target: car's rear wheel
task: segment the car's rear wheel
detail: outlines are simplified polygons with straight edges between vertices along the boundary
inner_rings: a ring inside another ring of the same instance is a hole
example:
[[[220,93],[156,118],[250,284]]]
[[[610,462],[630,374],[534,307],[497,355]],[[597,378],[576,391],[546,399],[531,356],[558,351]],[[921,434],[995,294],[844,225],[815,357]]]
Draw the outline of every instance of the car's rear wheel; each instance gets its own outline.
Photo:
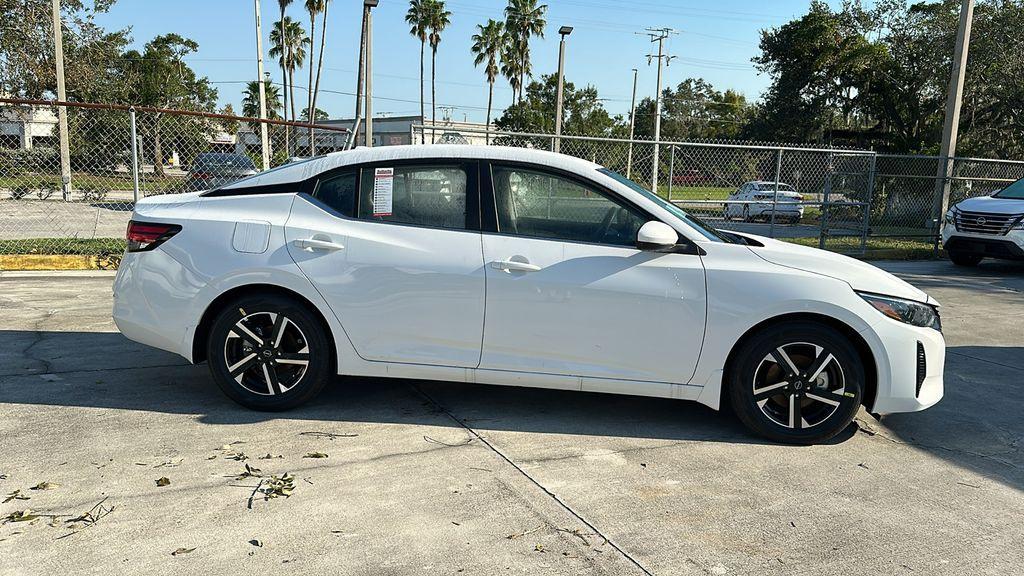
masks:
[[[331,376],[332,363],[328,340],[321,322],[302,304],[286,297],[275,295],[253,295],[240,298],[225,306],[213,322],[207,345],[207,357],[211,373],[219,388],[231,399],[242,405],[255,410],[276,411],[289,409],[308,401],[320,392]]]
[[[796,322],[771,326],[744,343],[729,370],[728,389],[732,407],[741,421],[753,431],[772,440],[786,443],[807,444],[828,440],[846,428],[855,416],[860,404],[864,385],[864,371],[857,351],[845,336],[830,326],[813,322]]]
[[[953,250],[948,252],[949,259],[956,265],[959,266],[973,267],[978,265],[983,260],[983,256],[975,254]]]

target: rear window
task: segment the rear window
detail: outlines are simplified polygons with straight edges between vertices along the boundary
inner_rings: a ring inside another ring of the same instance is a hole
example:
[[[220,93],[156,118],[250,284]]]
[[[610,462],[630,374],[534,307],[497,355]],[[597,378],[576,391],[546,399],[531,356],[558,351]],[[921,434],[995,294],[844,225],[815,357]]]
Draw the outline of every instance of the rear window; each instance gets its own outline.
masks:
[[[239,154],[225,154],[216,153],[212,154],[201,154],[197,156],[194,162],[194,166],[207,168],[216,167],[234,167],[255,170],[256,167],[252,159],[247,156]]]
[[[775,183],[761,183],[757,185],[756,190],[761,191],[775,191]],[[790,185],[781,183],[777,186],[780,192],[795,192],[795,189]]]

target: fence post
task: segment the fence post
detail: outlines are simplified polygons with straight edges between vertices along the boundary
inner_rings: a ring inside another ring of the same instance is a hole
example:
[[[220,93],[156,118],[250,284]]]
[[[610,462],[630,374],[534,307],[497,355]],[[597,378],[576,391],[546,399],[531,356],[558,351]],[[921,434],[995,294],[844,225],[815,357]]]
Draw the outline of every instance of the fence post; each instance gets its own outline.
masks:
[[[819,249],[825,250],[826,245],[826,239],[828,232],[828,207],[831,192],[833,171],[832,152],[829,152],[823,199],[820,206],[819,227]]]
[[[864,214],[862,228],[860,255],[866,254],[866,242],[869,234],[870,222],[870,214],[874,189],[875,175],[877,167],[877,153],[872,153],[869,160],[867,188],[865,199],[863,204]]]
[[[777,206],[777,199],[779,191],[781,171],[781,167],[783,150],[780,147],[777,151],[776,158],[774,188],[772,207],[771,220],[769,235],[770,238],[774,238],[775,221]]]
[[[138,149],[138,144],[136,120],[136,112],[133,106],[129,110],[130,126],[131,148],[133,187],[133,202],[137,204],[139,197],[139,182]]]
[[[674,172],[675,145],[673,144],[670,148],[670,169],[668,189],[668,200],[671,201],[672,199]]]

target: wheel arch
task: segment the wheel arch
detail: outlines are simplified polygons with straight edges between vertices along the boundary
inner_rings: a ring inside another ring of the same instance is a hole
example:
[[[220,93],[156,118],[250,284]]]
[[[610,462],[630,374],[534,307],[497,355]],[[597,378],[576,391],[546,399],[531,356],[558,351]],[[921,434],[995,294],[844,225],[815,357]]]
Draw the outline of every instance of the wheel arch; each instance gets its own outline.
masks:
[[[721,407],[727,405],[728,386],[724,384],[731,376],[731,372],[735,364],[735,358],[738,353],[754,335],[771,326],[793,322],[806,321],[820,323],[835,329],[848,338],[856,350],[862,362],[865,374],[865,386],[862,403],[870,412],[876,399],[878,383],[878,372],[876,359],[867,342],[854,328],[842,321],[832,317],[817,313],[807,312],[783,314],[766,319],[751,327],[734,343],[726,359],[720,402]]]
[[[320,309],[307,298],[291,289],[272,284],[245,284],[230,289],[217,296],[205,309],[195,330],[192,345],[192,362],[197,364],[206,360],[206,350],[210,329],[217,314],[231,301],[245,296],[257,294],[263,295],[270,294],[278,295],[294,300],[306,308],[319,322],[328,341],[331,357],[331,369],[336,372],[338,359],[335,336],[329,322]]]

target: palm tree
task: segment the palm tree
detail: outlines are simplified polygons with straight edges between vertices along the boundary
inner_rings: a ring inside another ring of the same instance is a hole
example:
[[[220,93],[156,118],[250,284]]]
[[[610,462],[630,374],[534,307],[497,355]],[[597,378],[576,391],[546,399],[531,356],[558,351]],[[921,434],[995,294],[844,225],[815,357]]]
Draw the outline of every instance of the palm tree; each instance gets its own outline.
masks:
[[[242,104],[242,115],[251,118],[258,118],[260,115],[259,96],[259,83],[256,81],[251,81],[246,84]],[[266,102],[267,119],[280,119],[281,101],[281,93],[278,87],[273,85],[269,79],[264,80],[264,86]],[[249,125],[253,132],[260,132],[260,123],[252,121]]]
[[[310,58],[309,75],[307,95],[307,108],[305,112],[305,118],[316,118],[313,114],[315,97],[314,76],[314,67],[312,63],[315,57],[315,50],[314,46],[315,36],[315,28],[316,16],[321,13],[324,13],[324,25],[321,33],[320,66],[322,66],[323,48],[325,41],[327,0],[305,0],[305,7],[310,17]],[[312,156],[313,142],[313,128],[309,128],[309,139]],[[319,70],[316,75],[319,76]]]
[[[272,46],[269,53],[272,58],[278,58],[281,65],[287,72],[286,98],[290,103],[290,108],[286,105],[293,121],[297,116],[295,110],[294,79],[294,72],[305,64],[307,54],[306,49],[309,39],[300,23],[286,16],[280,27],[275,27],[270,36]],[[283,29],[283,39],[280,33]]]
[[[313,93],[312,102],[310,108],[315,111],[320,82],[321,74],[323,67],[323,60],[325,49],[326,27],[330,0],[322,0],[323,7],[322,12],[323,16],[321,34],[320,48],[318,58],[317,70],[315,80],[315,84],[313,84]],[[316,119],[316,114],[312,116]]]
[[[501,52],[501,73],[508,81],[513,91],[512,100],[512,104],[517,104],[520,85],[520,71],[521,60],[516,50],[510,34],[506,27],[506,41]]]
[[[260,117],[259,96],[259,83],[256,81],[251,81],[246,84],[246,88],[244,92],[242,104],[242,114],[247,117],[256,118]],[[269,79],[264,81],[264,89],[266,101],[266,110],[268,119],[281,119],[280,111],[282,106],[281,101],[281,93],[278,87],[273,85]]]
[[[279,39],[285,37],[285,33],[284,29],[285,23],[285,14],[287,8],[294,0],[278,0],[280,11],[280,19],[277,24],[278,36]],[[288,74],[284,64],[285,58],[281,58],[282,76],[282,83],[284,90],[284,119],[287,120],[288,98]],[[273,42],[273,31],[270,38]],[[272,48],[270,56],[274,56]]]
[[[425,46],[428,38],[430,7],[434,0],[411,0],[410,5],[405,17],[405,21],[410,25],[410,34],[418,38],[421,42],[420,61],[420,103],[421,121],[425,117],[424,102],[424,62]],[[421,131],[421,143],[425,142],[425,135]]]
[[[431,0],[428,21],[430,30],[429,41],[432,51],[431,85],[432,107],[432,141],[433,144],[436,127],[436,55],[438,46],[441,40],[441,32],[449,25],[450,21],[451,12],[445,9],[444,0]]]
[[[544,16],[548,5],[537,5],[537,0],[510,0],[505,9],[506,27],[511,38],[515,55],[519,77],[518,85],[520,102],[522,97],[522,90],[525,83],[525,78],[531,76],[531,71],[529,41],[534,35],[543,39],[546,22]]]
[[[486,121],[485,141],[489,144],[489,132],[494,88],[494,84],[500,72],[498,63],[507,40],[503,22],[489,19],[486,25],[477,25],[478,33],[472,36],[473,43],[471,50],[475,56],[474,63],[475,67],[485,62],[485,73],[489,86],[489,91]]]

